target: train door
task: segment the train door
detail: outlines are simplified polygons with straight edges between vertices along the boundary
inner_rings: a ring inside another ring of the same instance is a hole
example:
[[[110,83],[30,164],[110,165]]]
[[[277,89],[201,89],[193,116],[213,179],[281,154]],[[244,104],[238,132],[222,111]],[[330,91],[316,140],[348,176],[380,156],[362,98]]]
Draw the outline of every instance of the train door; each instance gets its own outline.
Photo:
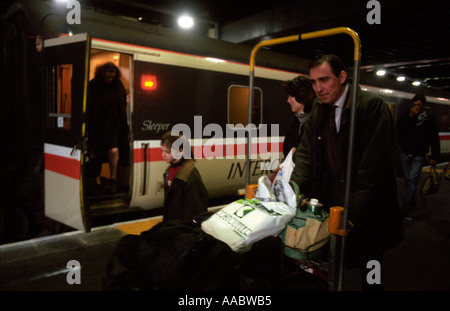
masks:
[[[44,44],[45,52],[45,129],[44,148],[45,170],[44,178],[45,196],[45,216],[79,230],[90,231],[91,227],[90,210],[85,197],[83,174],[86,151],[86,128],[85,119],[88,78],[89,78],[90,38],[86,33],[72,36],[55,38],[46,40]]]

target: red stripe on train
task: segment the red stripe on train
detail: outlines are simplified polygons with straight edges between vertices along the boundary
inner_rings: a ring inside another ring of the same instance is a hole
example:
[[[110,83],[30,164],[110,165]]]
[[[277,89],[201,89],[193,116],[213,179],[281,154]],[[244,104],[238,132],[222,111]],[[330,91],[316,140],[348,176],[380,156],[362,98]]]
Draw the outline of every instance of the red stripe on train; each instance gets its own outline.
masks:
[[[450,135],[446,135],[448,134],[444,135],[440,135],[440,140],[450,140]]]
[[[231,145],[214,145],[192,146],[192,154],[193,158],[198,159],[209,159],[221,156],[224,157],[245,156],[246,152],[246,144],[235,144]],[[278,152],[282,152],[283,142],[277,143],[270,143],[268,144],[264,143],[252,144],[252,154],[257,154],[262,152],[271,152],[272,149],[270,147],[275,144],[278,144]],[[160,147],[153,148],[148,148],[147,151],[146,161],[155,162],[159,161],[163,161]],[[144,161],[145,155],[145,148],[135,148],[134,151],[134,163],[139,163]],[[218,149],[218,147],[222,147],[222,150]],[[274,145],[274,150],[276,147]]]
[[[45,153],[44,162],[45,160],[45,169],[69,177],[79,180],[80,178],[80,162],[77,160],[51,154]]]

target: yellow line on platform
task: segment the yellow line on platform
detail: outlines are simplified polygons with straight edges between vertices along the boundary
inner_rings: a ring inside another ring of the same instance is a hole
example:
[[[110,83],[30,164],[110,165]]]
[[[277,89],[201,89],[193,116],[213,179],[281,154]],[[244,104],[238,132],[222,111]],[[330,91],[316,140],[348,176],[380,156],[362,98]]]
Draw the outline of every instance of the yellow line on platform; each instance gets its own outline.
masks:
[[[122,223],[118,223],[114,225],[115,227],[126,234],[140,235],[141,233],[150,229],[154,226],[162,221],[162,216],[155,216],[155,217],[127,222]],[[208,210],[210,212],[215,212],[228,204],[223,204],[225,205],[220,205],[209,207]]]
[[[131,234],[138,235],[142,233],[143,231],[147,231],[148,230],[158,223],[162,221],[162,217],[157,217],[159,218],[147,219],[149,220],[140,221],[129,223],[117,225],[117,228],[127,234]]]

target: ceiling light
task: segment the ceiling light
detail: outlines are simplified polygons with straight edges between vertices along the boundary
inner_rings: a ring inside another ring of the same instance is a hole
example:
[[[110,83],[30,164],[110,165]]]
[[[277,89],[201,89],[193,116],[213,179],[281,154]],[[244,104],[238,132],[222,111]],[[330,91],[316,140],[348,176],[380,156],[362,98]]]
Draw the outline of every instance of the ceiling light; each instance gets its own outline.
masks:
[[[421,83],[418,81],[414,81],[412,84],[412,85],[417,86],[419,86]]]
[[[386,71],[384,70],[379,70],[375,73],[379,76],[384,76],[386,73]]]
[[[181,28],[188,29],[192,27],[194,23],[194,21],[192,17],[188,15],[184,14],[178,19],[178,23]]]
[[[406,77],[405,79],[405,76],[398,76],[397,78],[397,82],[398,81],[400,82],[405,81]]]

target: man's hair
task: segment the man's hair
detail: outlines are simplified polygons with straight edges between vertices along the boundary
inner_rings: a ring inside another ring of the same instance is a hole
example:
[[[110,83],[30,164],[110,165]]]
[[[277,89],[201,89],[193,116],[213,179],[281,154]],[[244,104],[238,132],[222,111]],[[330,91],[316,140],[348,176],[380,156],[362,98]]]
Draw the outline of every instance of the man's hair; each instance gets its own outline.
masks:
[[[412,102],[413,103],[419,100],[420,100],[423,105],[425,106],[427,102],[427,101],[424,95],[422,94],[417,94],[413,97]]]
[[[348,69],[347,67],[341,59],[337,56],[333,54],[329,54],[327,55],[323,55],[315,59],[311,62],[309,66],[309,70],[320,65],[324,63],[329,63],[333,73],[338,78],[341,72],[342,71],[346,71],[344,72],[348,73]]]
[[[310,80],[305,76],[299,76],[293,79],[283,82],[282,86],[287,93],[291,96],[295,97],[296,101],[304,104],[304,112],[309,113],[312,108],[312,104],[316,96],[312,87]]]

